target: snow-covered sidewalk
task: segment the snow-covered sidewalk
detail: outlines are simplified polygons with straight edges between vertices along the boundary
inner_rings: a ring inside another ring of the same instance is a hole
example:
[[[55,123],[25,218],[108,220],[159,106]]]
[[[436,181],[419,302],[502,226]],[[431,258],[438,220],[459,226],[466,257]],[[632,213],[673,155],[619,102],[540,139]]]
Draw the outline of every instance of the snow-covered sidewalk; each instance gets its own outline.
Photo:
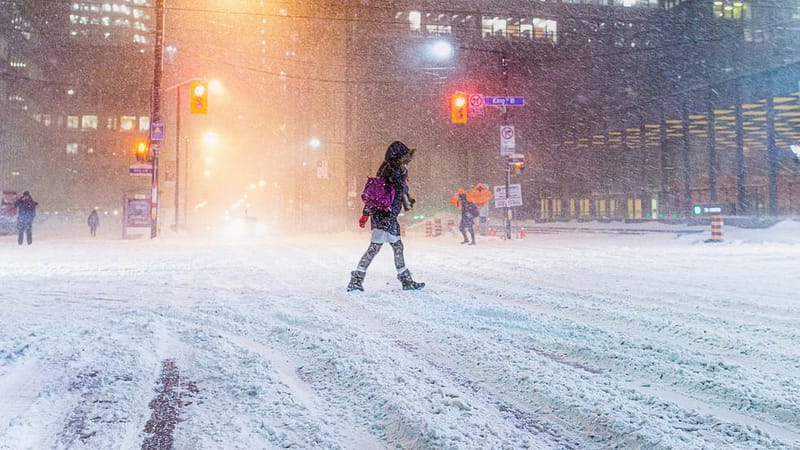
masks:
[[[235,448],[464,448],[800,448],[800,223],[787,221],[765,230],[726,229],[723,244],[706,244],[707,233],[678,233],[612,234],[585,231],[532,233],[520,241],[479,238],[477,247],[461,246],[452,234],[429,239],[413,232],[406,237],[406,261],[416,278],[429,284],[421,292],[400,291],[388,247],[377,257],[365,279],[365,293],[345,293],[348,276],[367,245],[368,233],[271,237],[240,242],[169,236],[153,240],[69,238],[43,229],[32,246],[17,246],[13,237],[0,238],[0,448]]]

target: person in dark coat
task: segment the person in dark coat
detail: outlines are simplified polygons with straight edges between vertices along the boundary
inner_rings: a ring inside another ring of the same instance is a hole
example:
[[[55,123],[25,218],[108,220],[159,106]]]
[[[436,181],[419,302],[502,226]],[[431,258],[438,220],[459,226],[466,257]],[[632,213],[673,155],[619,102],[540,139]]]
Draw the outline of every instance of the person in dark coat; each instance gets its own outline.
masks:
[[[461,219],[459,229],[462,234],[464,239],[461,244],[475,245],[474,218],[478,216],[478,208],[474,203],[467,200],[467,195],[463,193],[458,196],[458,203],[461,210]],[[471,239],[470,241],[467,236],[468,232]]]
[[[397,278],[401,281],[403,290],[413,290],[420,289],[426,285],[413,280],[411,273],[405,265],[404,256],[404,248],[401,238],[400,225],[397,218],[402,210],[409,210],[413,208],[415,201],[409,194],[407,179],[407,165],[413,157],[415,150],[409,148],[401,142],[395,141],[387,149],[384,160],[377,173],[376,177],[382,177],[393,186],[396,194],[392,204],[389,210],[374,209],[365,205],[362,211],[362,216],[359,221],[359,226],[364,228],[369,219],[372,232],[369,246],[359,261],[357,268],[351,272],[351,278],[347,287],[348,291],[358,290],[363,291],[363,281],[368,267],[381,248],[383,244],[388,242],[391,246],[394,254],[394,261],[397,272]]]
[[[88,217],[87,222],[90,229],[90,234],[92,237],[96,237],[96,232],[99,225],[99,216],[97,210],[93,209]]]
[[[30,191],[24,191],[22,195],[15,201],[14,205],[17,210],[17,219],[18,241],[19,246],[23,244],[23,237],[25,234],[28,245],[32,244],[32,224],[36,214],[36,208],[38,203],[33,200],[29,192]]]

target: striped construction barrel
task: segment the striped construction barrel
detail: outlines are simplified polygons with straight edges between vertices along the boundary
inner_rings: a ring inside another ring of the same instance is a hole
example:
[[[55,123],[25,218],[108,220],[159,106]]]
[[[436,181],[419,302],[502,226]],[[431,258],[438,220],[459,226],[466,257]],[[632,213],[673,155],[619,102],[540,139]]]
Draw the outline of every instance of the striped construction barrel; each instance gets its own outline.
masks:
[[[723,242],[723,216],[720,214],[715,214],[711,216],[711,242]]]

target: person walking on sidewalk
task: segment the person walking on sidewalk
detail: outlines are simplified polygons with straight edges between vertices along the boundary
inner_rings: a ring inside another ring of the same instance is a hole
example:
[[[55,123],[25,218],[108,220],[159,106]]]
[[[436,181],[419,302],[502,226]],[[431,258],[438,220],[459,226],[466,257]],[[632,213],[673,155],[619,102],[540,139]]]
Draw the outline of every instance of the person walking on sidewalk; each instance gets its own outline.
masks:
[[[93,209],[88,217],[87,222],[90,229],[90,237],[96,237],[96,232],[99,225],[99,216],[96,209]]]
[[[33,221],[36,215],[36,208],[38,203],[32,199],[32,197],[28,191],[24,191],[22,195],[15,201],[14,205],[17,210],[17,219],[18,241],[19,246],[23,244],[23,237],[25,237],[28,245],[32,245],[32,227]]]

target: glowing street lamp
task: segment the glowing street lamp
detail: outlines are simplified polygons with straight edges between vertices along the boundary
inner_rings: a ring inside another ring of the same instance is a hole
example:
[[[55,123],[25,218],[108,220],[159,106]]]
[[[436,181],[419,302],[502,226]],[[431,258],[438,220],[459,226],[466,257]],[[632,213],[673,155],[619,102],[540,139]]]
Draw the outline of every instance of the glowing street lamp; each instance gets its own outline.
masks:
[[[217,147],[219,143],[219,138],[218,134],[213,131],[206,131],[203,136],[203,144],[208,148],[212,149]]]

